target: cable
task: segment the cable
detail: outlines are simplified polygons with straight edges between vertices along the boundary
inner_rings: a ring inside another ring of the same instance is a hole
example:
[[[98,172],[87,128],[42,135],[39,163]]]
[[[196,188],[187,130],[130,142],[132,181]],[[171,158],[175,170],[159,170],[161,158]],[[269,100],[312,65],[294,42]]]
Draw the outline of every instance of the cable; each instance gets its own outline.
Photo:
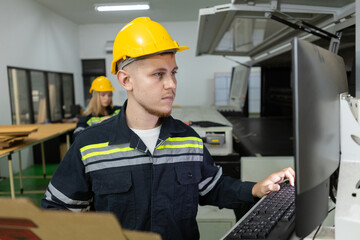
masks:
[[[312,239],[315,240],[315,238],[319,231],[322,225],[323,224],[320,224],[317,229]],[[334,206],[333,208],[328,211],[328,213],[332,212],[335,208]]]
[[[334,206],[333,208],[328,211],[328,213],[332,212],[335,208]]]
[[[315,240],[315,238],[322,225],[323,224],[320,224],[315,233],[313,237],[313,240]]]

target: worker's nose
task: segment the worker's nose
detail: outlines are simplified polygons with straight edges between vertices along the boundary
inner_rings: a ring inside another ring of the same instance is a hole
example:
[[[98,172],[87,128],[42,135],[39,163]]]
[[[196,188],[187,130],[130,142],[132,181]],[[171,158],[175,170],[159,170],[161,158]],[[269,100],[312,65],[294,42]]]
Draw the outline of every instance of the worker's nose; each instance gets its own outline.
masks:
[[[167,89],[171,89],[172,87],[172,89],[176,88],[177,83],[176,79],[174,75],[170,74],[171,75],[167,75],[166,80],[165,78],[164,87]]]

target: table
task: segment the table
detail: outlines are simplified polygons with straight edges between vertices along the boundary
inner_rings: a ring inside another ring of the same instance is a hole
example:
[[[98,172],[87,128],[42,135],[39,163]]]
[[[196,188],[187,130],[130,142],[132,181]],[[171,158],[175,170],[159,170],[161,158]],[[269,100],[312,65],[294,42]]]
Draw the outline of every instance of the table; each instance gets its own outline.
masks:
[[[41,151],[43,171],[44,178],[46,178],[45,158],[44,143],[46,141],[64,134],[66,134],[67,149],[70,147],[70,137],[69,133],[73,131],[76,127],[76,123],[56,123],[52,124],[35,124],[13,125],[0,125],[0,132],[2,128],[18,128],[26,126],[37,127],[37,131],[30,134],[24,141],[9,148],[3,149],[0,150],[0,158],[8,156],[9,175],[10,183],[11,198],[15,199],[14,180],[12,165],[12,154],[18,152],[19,154],[19,169],[20,185],[21,193],[23,193],[22,173],[21,160],[21,155],[20,153],[22,149],[33,146],[37,144],[41,144]]]

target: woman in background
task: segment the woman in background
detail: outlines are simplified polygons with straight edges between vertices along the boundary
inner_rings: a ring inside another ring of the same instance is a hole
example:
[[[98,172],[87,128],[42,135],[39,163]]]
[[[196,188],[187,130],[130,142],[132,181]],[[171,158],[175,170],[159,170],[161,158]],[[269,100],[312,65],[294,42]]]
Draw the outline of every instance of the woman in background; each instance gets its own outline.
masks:
[[[78,122],[76,128],[73,133],[73,139],[83,130],[88,127],[101,122],[119,113],[121,107],[113,106],[112,99],[114,89],[109,79],[103,76],[95,78],[89,91],[92,95],[92,97],[88,104],[87,108],[84,112],[82,117],[80,117]]]

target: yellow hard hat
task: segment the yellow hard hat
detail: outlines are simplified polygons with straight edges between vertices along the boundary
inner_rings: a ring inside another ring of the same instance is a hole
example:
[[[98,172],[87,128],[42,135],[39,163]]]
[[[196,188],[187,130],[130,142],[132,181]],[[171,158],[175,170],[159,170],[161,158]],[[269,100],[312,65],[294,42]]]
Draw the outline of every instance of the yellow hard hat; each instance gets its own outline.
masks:
[[[115,90],[112,85],[110,81],[110,80],[103,76],[100,76],[93,80],[91,87],[89,91],[91,94],[93,90],[100,92],[114,91]]]
[[[135,19],[123,27],[117,35],[114,42],[113,47],[113,59],[111,67],[111,73],[116,75],[117,71],[117,65],[120,60],[124,60],[129,57],[135,58],[169,50],[182,51],[190,48],[186,46],[179,46],[177,42],[173,40],[169,34],[163,26],[147,17],[140,17]]]

